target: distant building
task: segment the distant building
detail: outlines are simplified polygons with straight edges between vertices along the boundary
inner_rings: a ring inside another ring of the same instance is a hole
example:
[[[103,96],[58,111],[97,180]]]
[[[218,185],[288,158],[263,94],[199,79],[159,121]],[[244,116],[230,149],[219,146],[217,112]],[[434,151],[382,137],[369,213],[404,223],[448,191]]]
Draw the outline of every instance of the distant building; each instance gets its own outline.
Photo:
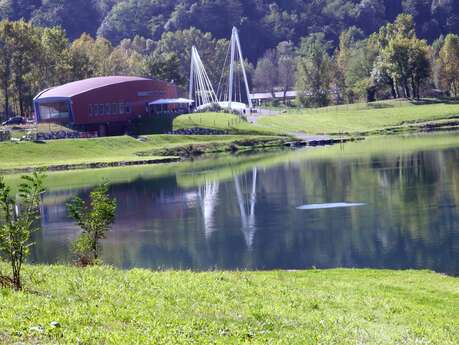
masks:
[[[256,105],[262,105],[262,104],[274,101],[284,101],[284,92],[282,91],[278,91],[274,92],[274,94],[270,92],[258,93],[254,93],[250,95],[251,97],[252,102]],[[285,94],[285,100],[287,101],[291,101],[295,99],[297,95],[297,91],[287,91]]]
[[[112,134],[123,134],[132,120],[144,117],[159,115],[171,115],[188,112],[192,101],[177,98],[177,90],[174,85],[163,81],[137,77],[110,76],[92,78],[73,82],[45,90],[38,94],[34,99],[35,118],[37,122],[54,122],[64,124],[81,131],[96,131],[102,136]]]

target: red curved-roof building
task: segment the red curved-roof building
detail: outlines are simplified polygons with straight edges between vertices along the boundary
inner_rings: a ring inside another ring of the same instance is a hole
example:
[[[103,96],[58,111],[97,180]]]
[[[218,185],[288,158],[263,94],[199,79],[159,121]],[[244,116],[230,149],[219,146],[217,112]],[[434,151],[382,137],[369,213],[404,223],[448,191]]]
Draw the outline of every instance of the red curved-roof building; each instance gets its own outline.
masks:
[[[35,118],[37,122],[55,122],[69,125],[74,128],[83,131],[98,131],[100,135],[117,134],[124,131],[132,120],[152,114],[149,103],[163,99],[177,99],[177,90],[174,85],[164,81],[138,77],[118,76],[92,78],[73,82],[45,90],[38,94],[34,99]]]

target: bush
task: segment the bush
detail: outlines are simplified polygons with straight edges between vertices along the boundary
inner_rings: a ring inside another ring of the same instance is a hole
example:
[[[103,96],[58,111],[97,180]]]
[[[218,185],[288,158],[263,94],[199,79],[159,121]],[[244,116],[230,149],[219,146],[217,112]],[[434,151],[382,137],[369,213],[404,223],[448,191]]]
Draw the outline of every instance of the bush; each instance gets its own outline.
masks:
[[[90,199],[89,203],[84,202],[81,198],[77,197],[72,200],[67,206],[70,215],[82,229],[82,233],[74,242],[72,246],[73,251],[78,259],[77,264],[83,266],[98,264],[101,249],[100,246],[100,240],[105,238],[106,234],[110,229],[115,220],[116,207],[116,200],[109,197],[107,184],[103,184],[95,188],[90,194]]]
[[[40,196],[45,190],[43,186],[44,175],[36,172],[29,176],[22,176],[22,182],[19,188],[19,201],[11,196],[11,190],[4,182],[3,177],[0,178],[0,254],[11,266],[12,276],[4,275],[0,272],[0,286],[8,287],[12,287],[16,290],[22,290],[22,285],[21,272],[22,266],[29,254],[30,248],[34,243],[30,242],[31,233],[37,229],[33,225],[39,218],[39,212]]]

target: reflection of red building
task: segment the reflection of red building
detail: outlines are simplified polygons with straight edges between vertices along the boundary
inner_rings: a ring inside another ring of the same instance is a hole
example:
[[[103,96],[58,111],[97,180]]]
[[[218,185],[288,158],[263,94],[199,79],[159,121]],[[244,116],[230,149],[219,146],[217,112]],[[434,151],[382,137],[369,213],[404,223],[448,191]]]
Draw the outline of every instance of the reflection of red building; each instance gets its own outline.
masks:
[[[173,100],[177,98],[177,91],[175,86],[164,81],[137,77],[110,76],[112,77],[99,77],[73,82],[43,91],[34,98],[34,105],[37,122],[56,122],[70,125],[75,128],[84,131],[97,131],[102,135],[121,132],[125,130],[130,121],[137,118],[146,116],[150,113],[149,103],[163,99]]]

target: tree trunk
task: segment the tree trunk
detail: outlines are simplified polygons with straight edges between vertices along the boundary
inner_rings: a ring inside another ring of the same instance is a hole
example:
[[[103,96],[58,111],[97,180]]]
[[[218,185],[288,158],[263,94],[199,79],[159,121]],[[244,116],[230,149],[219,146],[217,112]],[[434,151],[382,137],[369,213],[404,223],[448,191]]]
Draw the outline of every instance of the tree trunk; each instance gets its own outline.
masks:
[[[8,85],[8,81],[9,80],[5,79],[3,87],[4,101],[4,112],[7,119],[9,116],[9,98]]]
[[[371,87],[367,89],[367,101],[368,103],[373,102],[376,100],[375,93],[376,95],[376,91],[374,87]]]
[[[24,116],[24,102],[23,98],[22,87],[19,87],[18,92],[18,96],[20,116]]]
[[[393,82],[394,91],[397,99],[400,98],[400,92],[399,87],[395,80]]]
[[[396,87],[394,82],[395,81],[391,79],[390,84],[392,96],[394,99],[398,98],[397,92],[396,91]]]
[[[407,80],[404,80],[402,84],[403,84],[403,86],[405,98],[411,98],[411,95]]]

